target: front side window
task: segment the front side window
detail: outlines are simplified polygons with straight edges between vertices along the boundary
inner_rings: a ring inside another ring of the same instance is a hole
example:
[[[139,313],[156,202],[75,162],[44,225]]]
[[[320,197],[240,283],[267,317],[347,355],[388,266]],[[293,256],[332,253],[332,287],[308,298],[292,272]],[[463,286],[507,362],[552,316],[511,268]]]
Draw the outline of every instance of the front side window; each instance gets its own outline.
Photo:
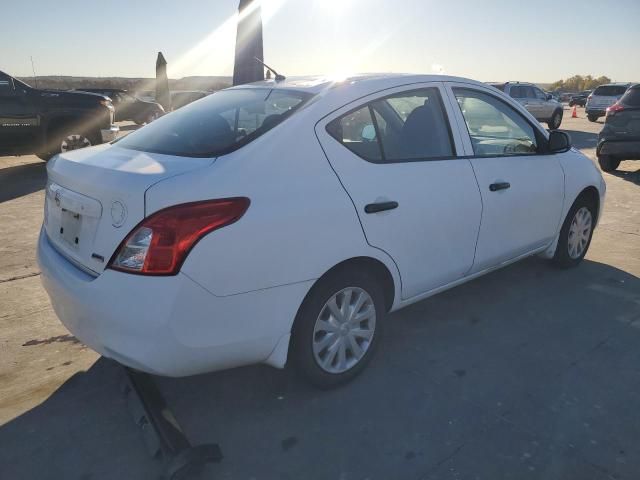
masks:
[[[535,95],[537,99],[542,100],[547,100],[547,96],[542,90],[535,88],[534,89]]]
[[[453,90],[467,126],[475,156],[519,155],[536,153],[538,148],[536,135],[534,129],[525,118],[505,103],[490,95],[476,90],[461,88],[454,88]]]
[[[327,129],[331,135],[356,154],[370,161],[395,162],[440,159],[452,157],[455,153],[448,122],[440,95],[436,88],[426,88],[397,94],[377,100],[335,120],[328,125]]]
[[[118,145],[125,148],[163,154],[193,157],[211,157],[228,153],[249,143],[288,118],[311,97],[309,93],[291,90],[259,88],[223,90],[207,97],[201,101],[193,103],[162,117],[150,124],[118,140]]]

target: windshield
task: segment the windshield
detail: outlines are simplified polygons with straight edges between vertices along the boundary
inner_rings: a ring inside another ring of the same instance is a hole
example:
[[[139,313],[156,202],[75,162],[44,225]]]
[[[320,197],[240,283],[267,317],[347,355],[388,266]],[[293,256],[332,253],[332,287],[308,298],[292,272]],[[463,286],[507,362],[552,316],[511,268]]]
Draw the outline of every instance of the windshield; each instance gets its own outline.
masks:
[[[228,153],[254,140],[286,119],[302,105],[311,95],[303,92],[277,89],[233,89],[220,91],[161,118],[118,141],[118,146],[136,150],[172,155],[194,157],[210,157]]]
[[[619,96],[624,94],[627,89],[627,86],[619,86],[612,85],[608,86],[601,86],[596,89],[593,94],[595,96]]]

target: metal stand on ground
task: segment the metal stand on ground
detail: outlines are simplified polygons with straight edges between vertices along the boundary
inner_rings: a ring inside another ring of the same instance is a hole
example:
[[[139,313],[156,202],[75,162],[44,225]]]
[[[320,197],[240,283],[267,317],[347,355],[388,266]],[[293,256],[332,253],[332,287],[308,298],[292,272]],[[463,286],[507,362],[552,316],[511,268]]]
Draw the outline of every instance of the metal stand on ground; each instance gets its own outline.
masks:
[[[171,480],[185,479],[189,478],[201,471],[206,463],[220,462],[222,458],[221,450],[217,444],[207,444],[192,446],[180,427],[177,421],[168,407],[165,400],[153,380],[149,375],[124,367],[125,381],[124,390],[128,408],[143,435],[147,448],[153,457],[161,456],[165,463],[166,469],[166,477]]]

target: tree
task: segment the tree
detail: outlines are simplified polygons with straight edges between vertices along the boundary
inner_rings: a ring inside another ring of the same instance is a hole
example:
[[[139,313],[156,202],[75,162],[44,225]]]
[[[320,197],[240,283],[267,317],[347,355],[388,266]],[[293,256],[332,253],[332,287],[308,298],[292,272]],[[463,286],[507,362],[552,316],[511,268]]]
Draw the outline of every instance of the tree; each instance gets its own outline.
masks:
[[[611,79],[606,76],[601,76],[597,78],[594,78],[590,75],[585,76],[576,75],[564,80],[559,80],[551,84],[550,90],[575,91],[574,92],[593,89],[603,84],[610,83]]]

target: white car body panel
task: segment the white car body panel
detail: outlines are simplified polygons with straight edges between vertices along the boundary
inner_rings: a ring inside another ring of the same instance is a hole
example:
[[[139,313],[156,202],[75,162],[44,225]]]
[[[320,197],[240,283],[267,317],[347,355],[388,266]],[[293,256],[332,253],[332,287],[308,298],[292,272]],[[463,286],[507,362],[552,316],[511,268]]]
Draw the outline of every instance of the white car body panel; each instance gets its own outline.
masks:
[[[330,162],[354,203],[369,244],[385,251],[393,258],[402,274],[402,298],[406,299],[461,278],[470,270],[473,264],[475,246],[480,224],[482,204],[471,165],[467,159],[451,159],[378,164],[367,162],[340,144],[326,132],[328,123],[360,104],[402,91],[407,88],[389,89],[361,99],[334,112],[316,125],[316,133]],[[396,200],[400,205],[396,210],[370,214],[364,213],[365,204]],[[441,83],[412,84],[412,88],[442,87]],[[455,136],[457,151],[463,149],[460,137]]]
[[[262,82],[238,88],[282,88],[306,90],[317,95],[292,117],[240,149],[217,158],[194,158],[144,153],[109,145],[63,155],[48,166],[50,184],[70,192],[59,208],[87,209],[87,221],[96,223],[86,237],[90,247],[71,251],[56,238],[57,224],[43,227],[37,249],[43,283],[62,322],[82,341],[100,353],[135,368],[162,375],[181,376],[261,362],[282,368],[286,362],[292,324],[304,299],[317,280],[339,263],[361,256],[379,261],[388,271],[394,283],[392,311],[534,253],[552,255],[561,223],[574,200],[584,188],[595,187],[604,201],[604,181],[591,161],[575,150],[561,154],[503,158],[473,159],[468,131],[449,88],[456,83],[503,96],[506,101],[529,119],[534,119],[522,106],[480,83],[464,79],[429,75],[379,75],[354,78],[338,84],[316,79]],[[326,134],[324,127],[333,118],[368,99],[432,84],[441,88],[459,158],[381,165],[363,161]],[[151,277],[105,269],[105,264],[123,239],[144,218],[166,207],[194,201],[242,196],[250,199],[251,205],[240,220],[203,237],[190,252],[177,276]],[[363,205],[387,197],[400,203],[398,210],[363,216]],[[492,198],[483,196],[484,184],[504,177],[514,187]],[[126,220],[114,227],[112,202],[121,201],[127,208]],[[90,253],[104,255],[104,262],[93,263]]]
[[[316,279],[342,261],[359,256],[367,256],[382,261],[399,284],[399,274],[391,258],[383,252],[367,245],[353,205],[327,161],[303,112],[299,112],[286,126],[281,125],[236,152],[221,157],[210,168],[179,176],[157,184],[146,193],[148,214],[171,205],[207,198],[249,197],[252,205],[240,221],[203,238],[196,246],[181,270],[217,296],[224,296]],[[281,135],[281,128],[288,128],[287,142],[272,141]],[[200,252],[209,259],[202,263]],[[306,178],[314,181],[295,181],[299,178]]]
[[[45,228],[53,245],[75,263],[94,275],[102,272],[113,252],[123,239],[145,216],[144,192],[152,185],[164,179],[195,169],[203,168],[213,163],[216,158],[180,158],[119,148],[115,145],[106,144],[56,155],[47,165],[47,170],[49,185],[46,190],[45,217]],[[62,207],[81,216],[78,244],[66,241],[60,231],[62,227]],[[123,209],[116,212],[113,207],[122,205]],[[72,204],[69,199],[76,199]],[[104,259],[99,260],[94,254]]]

